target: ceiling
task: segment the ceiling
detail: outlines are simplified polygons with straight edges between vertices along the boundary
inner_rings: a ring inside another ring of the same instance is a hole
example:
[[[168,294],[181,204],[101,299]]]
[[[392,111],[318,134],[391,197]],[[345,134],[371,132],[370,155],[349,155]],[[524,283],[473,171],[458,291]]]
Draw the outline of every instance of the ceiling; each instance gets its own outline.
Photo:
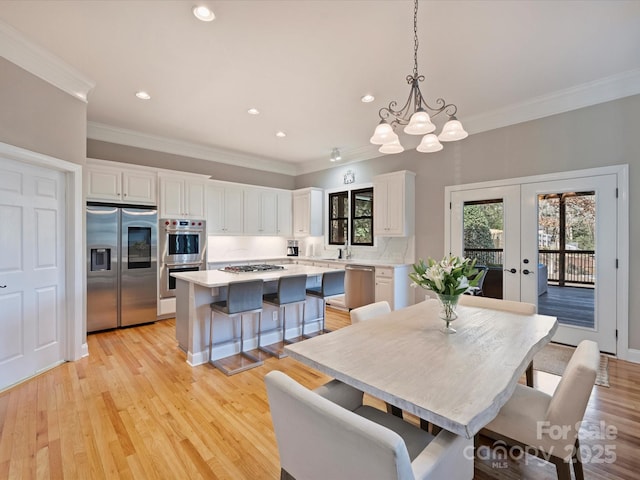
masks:
[[[191,1],[121,1],[0,0],[0,19],[95,82],[88,98],[89,137],[140,146],[156,142],[161,150],[190,149],[202,158],[238,163],[290,174],[329,168],[332,148],[339,147],[346,162],[381,156],[368,141],[378,121],[378,109],[395,99],[402,105],[410,91],[404,79],[413,69],[413,3],[405,0]],[[418,71],[426,77],[421,91],[431,105],[439,96],[458,106],[458,118],[471,134],[640,92],[640,1],[420,1],[418,24],[419,42]],[[210,6],[218,18],[207,23],[196,20],[190,9],[197,3]],[[152,100],[139,100],[134,95],[137,90],[149,91]],[[360,97],[369,92],[377,98],[370,104],[361,103]],[[248,115],[249,107],[259,108],[260,115]],[[287,133],[285,139],[274,136],[279,129]]]

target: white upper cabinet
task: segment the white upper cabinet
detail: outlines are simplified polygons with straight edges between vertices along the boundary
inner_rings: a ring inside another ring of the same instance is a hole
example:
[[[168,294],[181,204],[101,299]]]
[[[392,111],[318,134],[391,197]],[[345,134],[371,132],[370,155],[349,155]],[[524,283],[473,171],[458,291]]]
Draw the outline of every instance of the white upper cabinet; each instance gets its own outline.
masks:
[[[323,233],[323,221],[322,210],[323,190],[315,188],[307,188],[293,191],[293,232],[294,236],[321,236]]]
[[[292,200],[292,193],[288,191],[279,191],[277,194],[277,235],[282,236],[292,236],[292,207],[293,209]]]
[[[414,234],[415,200],[415,173],[407,171],[399,171],[374,177],[374,236],[408,236]]]
[[[157,205],[156,191],[157,175],[155,171],[136,168],[111,162],[106,166],[107,162],[98,162],[88,159],[85,169],[85,182],[88,201],[98,201],[136,204]]]
[[[277,235],[277,193],[273,190],[269,190],[253,188],[244,188],[244,235]]]
[[[176,218],[205,219],[206,215],[205,203],[205,184],[203,180],[196,178],[173,175],[160,174],[160,216],[163,218]]]
[[[208,199],[207,230],[209,234],[219,235],[223,234],[232,235],[242,235],[244,231],[244,224],[243,220],[244,214],[244,200],[243,189],[239,187],[221,183],[210,183],[207,188]]]

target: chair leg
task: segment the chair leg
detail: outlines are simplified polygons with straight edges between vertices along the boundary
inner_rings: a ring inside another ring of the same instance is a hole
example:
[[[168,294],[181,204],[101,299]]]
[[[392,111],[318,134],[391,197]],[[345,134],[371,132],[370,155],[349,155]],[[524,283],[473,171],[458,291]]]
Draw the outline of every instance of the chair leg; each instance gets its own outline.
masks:
[[[526,370],[526,383],[528,387],[534,387],[534,380],[533,365],[533,361],[532,363],[531,361]]]
[[[286,342],[286,305],[284,305],[279,308],[279,314],[281,315],[282,321],[282,340],[283,346]]]
[[[213,337],[212,333],[213,325],[213,318],[214,314],[212,309],[210,316],[209,335],[209,356],[208,361],[211,362],[212,360]]]
[[[323,312],[322,323],[320,333],[322,334],[326,333],[330,333],[332,331],[325,328],[326,314],[326,299],[324,298],[322,299],[323,305]]]
[[[576,480],[584,480],[584,475],[581,455],[580,451],[580,447],[578,438],[576,438],[574,453],[572,459],[573,460],[574,472]]]
[[[261,322],[262,318],[260,314],[258,322],[258,333],[257,337],[258,337],[257,349],[260,350],[262,346],[261,337],[262,327]],[[241,317],[241,321],[242,323],[242,319]]]
[[[253,366],[258,366],[263,364],[264,362],[255,356],[248,353],[244,351],[244,326],[243,317],[241,313],[240,317],[241,327],[241,345],[240,354],[244,357],[255,363]],[[258,310],[258,325],[261,325],[262,312]]]
[[[557,476],[558,480],[571,480],[571,462],[565,462],[562,458],[552,456],[550,460],[555,464],[556,468]]]

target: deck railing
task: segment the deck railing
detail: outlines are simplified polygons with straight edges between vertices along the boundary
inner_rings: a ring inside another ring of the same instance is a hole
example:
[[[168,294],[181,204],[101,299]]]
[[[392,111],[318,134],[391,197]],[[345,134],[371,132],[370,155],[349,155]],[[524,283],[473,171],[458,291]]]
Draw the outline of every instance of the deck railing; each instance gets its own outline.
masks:
[[[580,251],[570,250],[539,250],[539,263],[546,265],[548,274],[548,281],[556,282],[560,285],[564,285],[568,283],[577,284],[593,285],[595,282],[595,251],[591,250],[584,250]],[[503,249],[490,249],[468,248],[464,250],[465,257],[477,259],[477,263],[482,265],[493,266],[503,266],[503,262],[504,254]]]

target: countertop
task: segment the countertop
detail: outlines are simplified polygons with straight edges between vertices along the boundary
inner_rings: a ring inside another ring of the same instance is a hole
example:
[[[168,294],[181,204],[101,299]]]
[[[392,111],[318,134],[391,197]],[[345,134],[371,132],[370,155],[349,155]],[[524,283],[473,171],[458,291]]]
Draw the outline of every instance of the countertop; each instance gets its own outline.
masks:
[[[237,273],[231,273],[219,270],[208,270],[180,273],[171,273],[172,277],[209,288],[227,286],[230,282],[239,281],[261,279],[265,281],[273,281],[277,280],[282,276],[304,274],[308,276],[319,276],[326,272],[340,270],[337,268],[327,268],[301,265],[291,264],[285,264],[285,269],[259,272]]]
[[[321,257],[291,256],[285,256],[281,257],[258,258],[248,259],[239,259],[215,261],[208,261],[208,265],[216,265],[220,266],[263,263],[271,263],[287,265],[297,261],[331,263],[335,263],[339,265],[359,265],[385,267],[393,268],[400,267],[411,266],[413,263],[396,263],[389,260],[353,258],[349,259],[338,259],[335,257]]]

